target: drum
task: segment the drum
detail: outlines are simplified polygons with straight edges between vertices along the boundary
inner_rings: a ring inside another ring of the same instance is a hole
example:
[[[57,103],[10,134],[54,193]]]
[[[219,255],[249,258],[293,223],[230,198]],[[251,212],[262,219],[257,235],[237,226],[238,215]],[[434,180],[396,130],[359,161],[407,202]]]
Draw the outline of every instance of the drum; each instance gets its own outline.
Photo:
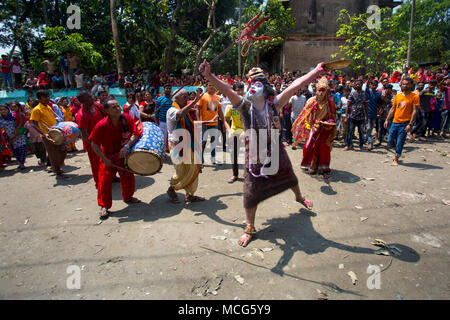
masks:
[[[62,144],[66,145],[71,143],[77,139],[80,134],[80,131],[77,124],[74,122],[66,121],[68,122],[60,122],[50,128],[49,127],[48,135],[54,140],[56,145],[62,145]]]
[[[155,123],[149,122],[143,122],[143,133],[140,139],[131,149],[125,159],[125,165],[127,169],[136,174],[145,176],[152,175],[160,171],[163,165],[163,160],[166,143],[163,132]]]

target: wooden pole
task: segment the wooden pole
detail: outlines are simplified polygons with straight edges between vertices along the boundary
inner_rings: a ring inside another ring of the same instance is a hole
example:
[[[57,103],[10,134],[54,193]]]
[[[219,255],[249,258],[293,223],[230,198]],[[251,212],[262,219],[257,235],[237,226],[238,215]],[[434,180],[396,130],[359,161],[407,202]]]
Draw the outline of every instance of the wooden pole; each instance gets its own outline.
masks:
[[[240,78],[241,74],[241,44],[239,41],[238,46],[238,75]],[[241,35],[241,4],[242,6],[241,0],[239,0],[239,14],[238,23],[239,35]]]
[[[412,0],[411,17],[410,24],[409,41],[408,48],[407,61],[407,65],[408,69],[410,68],[411,60],[412,43],[413,39],[413,32],[414,22],[415,4],[415,0]]]

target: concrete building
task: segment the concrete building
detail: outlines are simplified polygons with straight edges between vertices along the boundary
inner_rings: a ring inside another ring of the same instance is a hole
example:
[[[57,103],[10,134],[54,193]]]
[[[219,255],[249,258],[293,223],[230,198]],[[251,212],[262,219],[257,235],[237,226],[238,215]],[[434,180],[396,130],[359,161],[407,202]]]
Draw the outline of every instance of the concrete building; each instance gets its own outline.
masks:
[[[336,33],[339,27],[336,21],[341,10],[345,9],[351,14],[359,14],[367,12],[369,6],[375,4],[382,8],[387,6],[392,8],[400,4],[399,0],[395,1],[387,0],[282,0],[284,7],[290,7],[296,22],[295,28],[289,31],[287,39],[283,47],[268,53],[261,57],[261,66],[271,72],[294,71],[308,72],[310,67],[314,67],[319,61],[329,61],[332,54],[339,52],[339,46],[345,41],[336,37]]]

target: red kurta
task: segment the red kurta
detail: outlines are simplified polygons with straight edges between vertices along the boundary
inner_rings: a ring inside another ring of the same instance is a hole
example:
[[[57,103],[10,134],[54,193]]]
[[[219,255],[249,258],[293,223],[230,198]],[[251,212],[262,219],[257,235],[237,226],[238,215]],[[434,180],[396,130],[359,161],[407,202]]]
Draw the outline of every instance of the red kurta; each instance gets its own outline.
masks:
[[[103,116],[96,108],[92,108],[93,112],[83,107],[77,114],[76,121],[78,125],[80,130],[85,128],[88,134],[89,136],[96,125],[96,124],[102,120]],[[100,158],[97,155],[92,148],[90,144],[83,139],[84,150],[87,150],[92,172],[96,187],[98,187],[98,179]]]
[[[96,124],[88,139],[100,146],[105,156],[109,159],[116,165],[120,167],[124,167],[124,159],[119,157],[119,151],[129,140],[132,135],[140,135],[132,118],[128,115],[124,114],[128,130],[126,133],[121,119],[115,127],[109,117],[106,117]],[[99,173],[98,196],[98,203],[100,207],[109,209],[112,205],[112,182],[117,172],[119,173],[123,200],[127,202],[131,200],[135,190],[135,181],[134,174],[124,170],[119,169],[115,167],[107,167],[100,158]]]

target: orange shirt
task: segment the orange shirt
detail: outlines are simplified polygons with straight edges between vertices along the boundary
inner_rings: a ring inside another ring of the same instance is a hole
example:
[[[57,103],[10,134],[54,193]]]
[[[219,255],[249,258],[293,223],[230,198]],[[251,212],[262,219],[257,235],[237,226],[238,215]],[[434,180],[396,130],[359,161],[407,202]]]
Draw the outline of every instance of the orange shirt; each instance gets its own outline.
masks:
[[[64,121],[69,121],[73,122],[73,115],[70,107],[67,107],[67,109],[62,108],[64,107],[59,106],[62,111],[63,111],[64,115]]]
[[[416,93],[412,92],[406,96],[401,92],[396,95],[393,102],[393,106],[395,107],[395,110],[393,122],[396,123],[402,123],[410,121],[412,117],[413,109],[414,111],[414,106],[418,107],[420,105],[420,101],[419,97]]]
[[[219,103],[220,98],[219,96],[214,94],[212,95],[205,93],[202,97],[198,102],[197,105],[199,106],[199,110],[201,119],[201,121],[208,121],[213,119],[218,115],[218,111],[221,106],[220,101]],[[211,126],[217,125],[219,121],[215,121],[210,123],[204,123],[204,125]]]

